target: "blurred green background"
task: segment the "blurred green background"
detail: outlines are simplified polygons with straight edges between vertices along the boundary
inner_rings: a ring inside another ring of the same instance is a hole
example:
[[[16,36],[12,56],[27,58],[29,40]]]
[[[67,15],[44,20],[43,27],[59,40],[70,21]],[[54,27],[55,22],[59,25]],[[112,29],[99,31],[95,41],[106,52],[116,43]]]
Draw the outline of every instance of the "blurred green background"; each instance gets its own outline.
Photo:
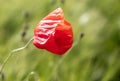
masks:
[[[74,43],[73,47],[69,50],[69,52],[64,55],[60,56],[53,54],[45,50],[38,49],[34,47],[32,43],[25,49],[19,52],[16,52],[12,57],[7,63],[0,78],[0,81],[120,81],[120,0],[0,0],[0,65],[1,65],[6,57],[7,57],[9,52],[14,49],[17,48],[24,46],[33,35],[34,28],[39,21],[48,14],[52,11],[59,7],[60,7],[64,10],[65,18],[72,24],[74,35]],[[82,38],[80,37],[83,36]]]

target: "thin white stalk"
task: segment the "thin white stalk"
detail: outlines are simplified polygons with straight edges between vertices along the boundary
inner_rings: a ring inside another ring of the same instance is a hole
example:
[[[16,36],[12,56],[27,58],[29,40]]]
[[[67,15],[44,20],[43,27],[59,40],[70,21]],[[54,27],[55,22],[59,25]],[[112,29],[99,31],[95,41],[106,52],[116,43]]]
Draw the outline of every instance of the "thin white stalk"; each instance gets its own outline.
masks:
[[[1,64],[0,73],[1,74],[6,64],[10,58],[14,53],[22,50],[26,48],[34,38],[31,38],[27,43],[25,46],[12,50],[4,61],[2,65]]]

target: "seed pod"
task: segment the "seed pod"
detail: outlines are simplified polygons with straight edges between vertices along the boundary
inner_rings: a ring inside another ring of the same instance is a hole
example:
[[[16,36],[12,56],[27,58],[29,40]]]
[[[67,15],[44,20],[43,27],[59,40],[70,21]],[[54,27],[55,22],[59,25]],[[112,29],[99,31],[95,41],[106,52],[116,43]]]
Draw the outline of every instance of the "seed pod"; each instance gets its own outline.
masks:
[[[81,31],[79,35],[80,39],[84,37],[84,33],[82,32]]]
[[[4,81],[5,80],[5,76],[4,73],[0,72],[0,81]]]
[[[23,14],[24,18],[28,19],[29,17],[29,12],[27,11],[26,10]]]
[[[26,34],[26,31],[23,31],[21,34],[22,38],[24,38]]]
[[[60,0],[63,5],[65,2],[65,0]]]

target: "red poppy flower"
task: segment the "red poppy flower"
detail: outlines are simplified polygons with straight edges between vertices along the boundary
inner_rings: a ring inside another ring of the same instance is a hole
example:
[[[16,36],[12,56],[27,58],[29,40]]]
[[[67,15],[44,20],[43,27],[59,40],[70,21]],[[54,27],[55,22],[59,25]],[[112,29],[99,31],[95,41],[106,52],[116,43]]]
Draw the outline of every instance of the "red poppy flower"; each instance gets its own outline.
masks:
[[[71,48],[73,41],[73,35],[72,28],[69,22],[68,22],[64,19],[64,15],[62,9],[60,8],[58,8],[52,12],[40,21],[36,27],[34,31],[34,39],[33,43],[36,47],[41,49],[45,49],[53,53],[58,54],[60,55],[65,53],[69,48]]]

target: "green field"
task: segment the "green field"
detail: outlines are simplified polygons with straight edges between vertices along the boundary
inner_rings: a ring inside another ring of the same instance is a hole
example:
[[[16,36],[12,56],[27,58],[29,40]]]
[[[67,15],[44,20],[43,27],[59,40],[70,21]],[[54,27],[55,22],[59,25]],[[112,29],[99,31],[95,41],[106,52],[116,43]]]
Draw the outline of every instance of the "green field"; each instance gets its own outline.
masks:
[[[0,67],[11,50],[24,46],[33,36],[35,26],[40,20],[52,11],[59,7],[63,9],[65,17],[72,25],[72,27],[74,35],[74,41],[73,46],[66,54],[59,56],[61,55],[56,55],[52,53],[42,49],[37,49],[32,43],[25,49],[21,51],[14,53],[14,54],[9,60],[5,66],[0,77],[0,81],[120,81],[120,0],[0,0]],[[85,36],[81,37],[81,34],[83,35]]]

